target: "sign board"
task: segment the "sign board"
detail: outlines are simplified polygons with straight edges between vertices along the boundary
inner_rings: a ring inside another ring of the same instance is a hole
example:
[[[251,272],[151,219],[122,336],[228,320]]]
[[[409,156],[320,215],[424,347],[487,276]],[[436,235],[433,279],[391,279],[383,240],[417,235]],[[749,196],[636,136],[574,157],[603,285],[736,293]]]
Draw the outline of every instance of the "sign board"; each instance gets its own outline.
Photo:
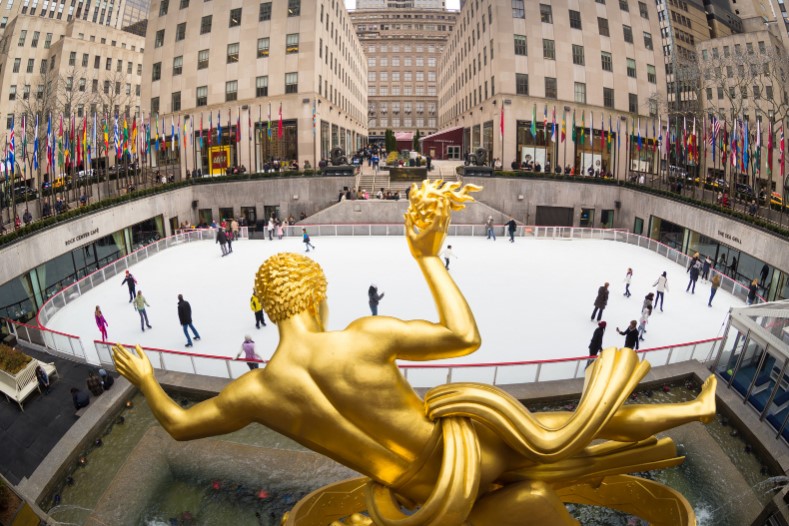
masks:
[[[221,174],[225,174],[230,165],[230,159],[231,157],[230,146],[215,146],[210,148],[208,153],[209,159],[209,165],[210,175]]]
[[[420,182],[427,178],[427,171],[426,167],[390,167],[389,172],[391,181],[406,182]]]

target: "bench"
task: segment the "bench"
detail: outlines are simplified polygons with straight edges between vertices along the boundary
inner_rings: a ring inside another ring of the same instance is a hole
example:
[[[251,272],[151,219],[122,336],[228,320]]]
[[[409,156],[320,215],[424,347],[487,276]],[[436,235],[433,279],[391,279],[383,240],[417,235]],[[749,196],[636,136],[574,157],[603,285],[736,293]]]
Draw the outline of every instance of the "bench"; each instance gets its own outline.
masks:
[[[47,363],[32,359],[18,374],[12,375],[4,371],[0,371],[0,390],[10,402],[12,400],[19,404],[21,410],[24,411],[22,402],[31,394],[36,390],[40,391],[35,372],[36,367],[40,365],[51,379],[58,374],[54,363]]]

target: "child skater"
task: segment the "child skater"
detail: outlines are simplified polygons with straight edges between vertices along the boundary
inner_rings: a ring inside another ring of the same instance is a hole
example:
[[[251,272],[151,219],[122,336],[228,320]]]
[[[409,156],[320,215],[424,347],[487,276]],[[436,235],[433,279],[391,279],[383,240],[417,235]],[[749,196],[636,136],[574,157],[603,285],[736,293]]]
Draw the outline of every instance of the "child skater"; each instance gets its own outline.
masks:
[[[95,320],[98,327],[101,333],[102,341],[106,341],[108,337],[107,334],[107,329],[108,323],[103,315],[99,306],[96,306],[95,313]]]
[[[624,281],[625,285],[625,289],[624,296],[629,298],[631,295],[629,288],[630,286],[633,273],[632,268],[628,268],[627,271]]]

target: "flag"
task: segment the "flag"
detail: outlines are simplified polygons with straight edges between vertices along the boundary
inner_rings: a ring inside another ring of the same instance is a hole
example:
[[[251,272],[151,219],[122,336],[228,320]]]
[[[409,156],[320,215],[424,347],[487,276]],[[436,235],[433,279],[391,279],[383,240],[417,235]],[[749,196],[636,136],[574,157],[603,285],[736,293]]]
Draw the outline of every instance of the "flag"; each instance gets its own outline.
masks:
[[[73,127],[73,121],[70,125],[70,129],[66,133],[64,139],[64,158],[65,166],[69,167],[71,163],[71,138]]]
[[[116,115],[114,119],[114,146],[117,159],[120,158],[122,153],[121,150],[120,138],[119,129],[118,116]]]
[[[637,150],[640,152],[642,149],[642,141],[640,125],[640,117],[638,118],[637,133]]]
[[[175,131],[174,117],[175,116],[171,115],[171,134],[170,139],[171,151],[174,151],[177,138]]]
[[[272,138],[271,117],[271,104],[269,101],[268,110],[268,114],[267,133],[268,139],[271,140]]]
[[[772,175],[773,155],[773,146],[774,148],[773,139],[773,124],[770,120],[768,127],[768,142],[767,147],[768,151],[767,160],[767,174],[770,179]]]
[[[82,145],[81,147],[82,132],[77,127],[75,136],[76,135],[74,143],[75,156],[76,168],[82,163]]]
[[[63,140],[63,117],[62,113],[60,114],[59,125],[58,140],[57,144],[58,148],[58,166],[62,169],[64,163]]]
[[[537,130],[536,125],[536,104],[533,105],[533,110],[531,123],[530,132],[532,137],[536,142],[536,134]]]
[[[218,120],[217,125],[217,144],[220,145],[222,144],[222,134],[221,117],[221,113],[222,112],[218,111],[217,116]]]
[[[613,131],[612,124],[611,116],[609,113],[609,123],[607,135],[607,143],[609,151],[611,146],[612,140],[612,135]]]
[[[317,98],[313,98],[312,109],[312,128],[313,136],[317,135],[316,134],[317,120]],[[501,130],[502,138],[503,136],[503,105],[501,109],[502,110],[500,126]],[[250,111],[250,130],[251,128],[251,109]],[[259,111],[261,111],[260,106],[259,107]]]
[[[757,119],[757,128],[755,146],[755,158],[754,158],[756,174],[759,175],[761,171],[761,131],[760,124],[761,120]]]
[[[26,172],[26,163],[27,155],[26,148],[27,144],[26,123],[26,113],[22,113],[22,138],[21,142],[22,146],[22,154],[23,160],[22,165],[23,173]]]
[[[131,138],[131,152],[134,156],[138,153],[137,148],[138,135],[137,124],[137,119],[136,115],[132,123]]]
[[[565,119],[566,115],[566,111],[564,109],[563,111],[561,125],[560,140],[563,144],[565,142],[566,136],[566,123]]]
[[[39,131],[38,129],[39,125],[39,118],[37,113],[36,116],[36,120],[34,132],[34,140],[33,163],[33,169],[38,171],[39,165],[38,161],[39,149],[39,139],[38,135]]]
[[[556,144],[557,134],[556,112],[555,107],[555,105],[552,110],[552,115],[551,136],[551,141]]]
[[[779,141],[779,152],[780,174],[781,178],[783,179],[785,175],[785,163],[784,165],[785,157],[784,159],[785,152],[784,129],[784,125],[782,123]]]
[[[186,151],[187,147],[188,128],[187,129],[188,121],[188,120],[185,116],[184,120],[182,134],[184,151]],[[180,121],[180,116],[179,119]]]
[[[47,172],[51,173],[54,162],[53,153],[52,128],[51,123],[51,111],[48,116],[47,131]]]
[[[109,151],[109,139],[108,122],[108,118],[105,113],[103,120],[103,138],[105,155],[107,155]]]
[[[547,125],[548,121],[547,108],[547,104],[544,105],[543,125],[543,129],[546,130],[547,130],[548,126]]]
[[[668,158],[670,154],[671,146],[671,132],[670,119],[670,115],[667,115],[666,133],[665,138],[665,149],[666,157]]]
[[[199,144],[201,151],[204,147],[203,136],[203,128],[204,130],[203,121],[203,113],[201,112],[200,124],[199,139]]]
[[[621,119],[617,119],[617,128],[616,132],[617,140],[617,152],[620,148],[621,144],[621,142],[620,125]]]
[[[240,119],[240,111],[241,113],[240,107],[238,110],[236,127],[236,131],[235,142],[239,144],[241,136]]]
[[[504,114],[503,101],[502,104],[500,108],[500,136],[503,141],[504,131]]]
[[[748,170],[750,158],[749,155],[749,142],[748,121],[746,120],[743,124],[743,131],[742,135],[743,139],[742,158],[742,167],[744,171]]]
[[[601,113],[601,131],[600,135],[601,143],[601,152],[605,147],[606,143],[605,128],[605,124],[604,115],[605,114]]]
[[[212,112],[209,112],[209,129],[207,137],[207,141],[210,149],[212,142],[213,129],[212,122]]]
[[[279,113],[279,118],[277,131],[277,135],[278,139],[281,139],[283,135],[283,122],[282,109],[282,105],[280,102]]]
[[[582,113],[582,120],[580,134],[580,143],[582,147],[584,146],[585,142],[585,110],[583,110]]]
[[[573,117],[571,131],[571,139],[573,143],[576,143],[577,139],[577,132],[575,122],[575,110],[573,110]]]
[[[193,115],[190,121],[190,128],[189,139],[189,143],[190,145],[194,145],[194,137],[195,133],[194,126],[194,121],[195,119]]]

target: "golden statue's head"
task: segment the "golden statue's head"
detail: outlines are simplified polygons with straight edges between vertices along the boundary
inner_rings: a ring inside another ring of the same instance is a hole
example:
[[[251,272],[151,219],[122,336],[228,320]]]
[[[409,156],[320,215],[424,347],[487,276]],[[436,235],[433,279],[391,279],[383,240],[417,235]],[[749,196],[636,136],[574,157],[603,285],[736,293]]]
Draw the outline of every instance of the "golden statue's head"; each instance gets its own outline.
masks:
[[[255,278],[255,291],[262,304],[265,311],[272,322],[277,323],[309,309],[316,310],[322,301],[326,298],[327,282],[321,267],[313,260],[305,256],[292,253],[279,253],[268,258],[260,267]]]

